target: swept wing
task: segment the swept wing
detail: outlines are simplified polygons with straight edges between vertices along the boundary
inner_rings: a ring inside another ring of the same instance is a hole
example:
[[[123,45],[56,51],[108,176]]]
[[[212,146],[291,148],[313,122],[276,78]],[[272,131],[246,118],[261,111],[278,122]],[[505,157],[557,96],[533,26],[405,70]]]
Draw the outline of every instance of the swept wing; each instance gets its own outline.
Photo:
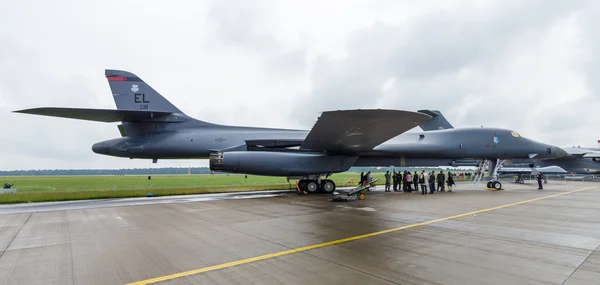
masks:
[[[319,151],[343,154],[352,154],[364,151],[368,151],[390,139],[411,129],[430,119],[429,115],[416,112],[397,110],[386,110],[377,109],[373,110],[351,110],[331,111],[323,112],[307,136],[301,144],[300,149],[315,151]]]

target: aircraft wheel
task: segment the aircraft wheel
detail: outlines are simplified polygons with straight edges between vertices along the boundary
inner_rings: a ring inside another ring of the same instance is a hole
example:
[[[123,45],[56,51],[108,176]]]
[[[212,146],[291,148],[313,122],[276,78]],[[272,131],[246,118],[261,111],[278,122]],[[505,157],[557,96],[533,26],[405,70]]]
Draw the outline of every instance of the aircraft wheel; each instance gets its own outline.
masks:
[[[500,190],[502,188],[502,184],[498,181],[497,181],[493,183],[493,187],[498,190]]]
[[[487,183],[487,188],[492,188],[492,182],[490,181],[488,182]]]
[[[360,193],[359,196],[360,201],[361,200],[365,200],[366,198],[366,194],[364,193]]]
[[[331,180],[326,179],[328,180],[323,180],[321,189],[322,189],[323,192],[328,193],[332,193],[335,189],[335,183]]]
[[[317,185],[316,181],[311,180],[306,183],[306,190],[310,193],[315,193],[319,190],[318,183]]]

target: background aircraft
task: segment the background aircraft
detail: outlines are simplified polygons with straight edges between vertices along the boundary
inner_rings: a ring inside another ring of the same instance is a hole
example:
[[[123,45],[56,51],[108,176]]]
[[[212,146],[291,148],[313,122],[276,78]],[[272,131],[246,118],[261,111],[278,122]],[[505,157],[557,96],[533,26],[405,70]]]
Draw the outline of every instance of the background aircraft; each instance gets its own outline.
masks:
[[[600,148],[565,147],[561,149],[566,151],[568,155],[552,159],[537,159],[533,158],[521,159],[516,158],[505,162],[499,171],[500,173],[523,174],[533,174],[538,171],[545,174],[600,174]],[[419,110],[419,112],[433,116],[431,120],[427,121],[419,126],[423,131],[432,131],[442,129],[452,129],[454,128],[443,115],[439,110]],[[463,159],[453,162],[452,166],[478,166],[480,162],[473,159]]]
[[[186,115],[133,73],[119,70],[104,70],[118,110],[67,108],[35,108],[14,112],[105,122],[123,122],[119,127],[122,137],[96,143],[91,147],[95,153],[119,157],[149,159],[155,162],[159,159],[209,158],[210,169],[217,171],[276,176],[300,177],[299,187],[309,192],[323,191],[332,192],[335,188],[334,182],[326,177],[332,174],[347,171],[350,167],[364,165],[376,166],[403,165],[412,159],[416,163],[430,163],[436,160],[451,160],[463,158],[497,159],[502,158],[524,158],[533,157],[545,159],[563,156],[565,152],[560,148],[521,137],[518,133],[510,130],[491,128],[467,128],[431,131],[424,133],[404,133],[433,118],[426,113],[395,110],[348,110],[323,112],[311,130],[278,129],[220,125],[197,120]],[[495,181],[497,188],[501,187],[500,182]]]

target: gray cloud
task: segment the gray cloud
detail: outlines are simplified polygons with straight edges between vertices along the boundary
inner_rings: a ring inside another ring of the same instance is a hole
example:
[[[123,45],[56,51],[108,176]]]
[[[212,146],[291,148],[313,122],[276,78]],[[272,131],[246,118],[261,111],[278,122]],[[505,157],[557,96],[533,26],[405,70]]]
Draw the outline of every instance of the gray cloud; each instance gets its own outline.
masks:
[[[230,1],[196,2],[192,4],[160,3],[136,4],[113,0],[100,3],[71,3],[64,1],[40,2],[34,10],[25,2],[0,3],[0,25],[11,28],[0,30],[0,128],[7,137],[0,140],[0,169],[47,168],[149,167],[151,162],[115,158],[96,155],[89,149],[94,142],[117,137],[116,125],[9,113],[17,109],[41,106],[115,108],[102,70],[106,68],[127,69],[137,74],[191,116],[217,123],[273,127],[310,128],[322,110],[357,108],[382,108],[416,110],[425,108],[441,110],[455,126],[494,126],[515,129],[525,136],[561,145],[591,145],[598,139],[596,128],[600,120],[595,114],[600,106],[600,37],[597,33],[599,5],[594,1],[488,1],[475,4],[448,1],[421,4],[411,1],[364,2],[348,1],[346,5],[304,2]],[[156,166],[207,165],[206,161],[163,161]]]
[[[590,96],[572,101],[551,86],[555,82],[585,89],[577,62],[577,54],[562,62],[554,59],[558,53],[571,53],[577,42],[568,43],[569,31],[561,31],[561,25],[569,25],[570,18],[579,24],[579,13],[587,8],[564,2],[550,7],[545,1],[529,2],[523,4],[500,7],[482,15],[477,11],[454,10],[450,12],[425,14],[417,20],[403,24],[376,23],[352,34],[345,45],[347,55],[341,59],[324,57],[316,59],[311,78],[313,88],[307,98],[297,99],[313,102],[316,110],[352,108],[396,108],[412,110],[431,108],[442,110],[457,125],[481,125],[514,128],[540,139],[551,139],[558,144],[567,142],[566,138],[559,136],[565,130],[554,130],[550,127],[564,121],[564,117],[559,115],[566,105],[552,105],[552,101],[565,102],[577,109],[594,99]],[[305,121],[315,113],[306,113],[296,118],[300,121]],[[583,92],[574,88],[572,92]]]

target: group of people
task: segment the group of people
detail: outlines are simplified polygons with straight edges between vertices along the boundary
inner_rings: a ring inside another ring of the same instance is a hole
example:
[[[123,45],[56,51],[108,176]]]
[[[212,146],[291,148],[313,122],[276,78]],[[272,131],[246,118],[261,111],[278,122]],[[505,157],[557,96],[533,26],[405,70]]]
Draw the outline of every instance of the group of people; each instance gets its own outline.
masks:
[[[434,171],[426,173],[423,169],[419,175],[416,170],[414,174],[408,171],[401,172],[397,172],[394,170],[392,174],[388,170],[385,175],[385,192],[391,192],[392,182],[393,180],[393,191],[398,192],[402,190],[404,192],[409,192],[418,191],[420,186],[422,195],[432,194],[436,191],[446,192],[446,185],[448,188],[448,192],[452,192],[452,186],[455,185],[454,176],[451,172],[448,172],[447,178],[443,171],[439,171],[436,176]]]
[[[360,185],[367,185],[367,183],[369,183],[371,179],[371,171],[368,171],[365,175],[364,172],[361,172],[360,183]]]

